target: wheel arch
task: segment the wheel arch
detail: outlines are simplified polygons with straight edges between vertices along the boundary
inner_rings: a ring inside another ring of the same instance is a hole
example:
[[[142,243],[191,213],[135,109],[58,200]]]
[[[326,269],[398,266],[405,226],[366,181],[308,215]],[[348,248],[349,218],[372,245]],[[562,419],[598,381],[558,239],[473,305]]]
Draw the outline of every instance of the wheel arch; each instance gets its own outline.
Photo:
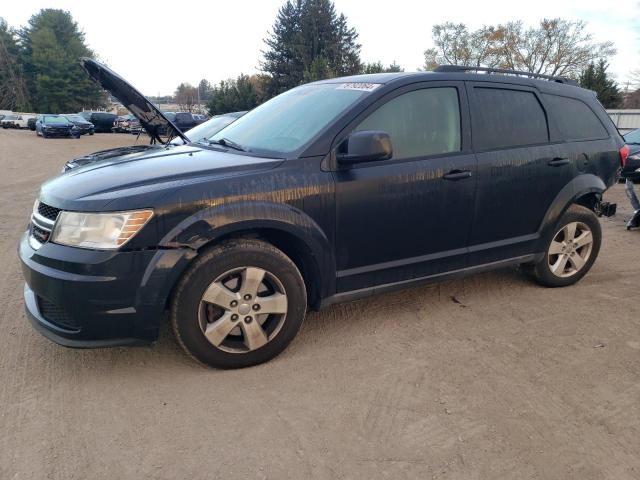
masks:
[[[309,306],[314,309],[319,308],[320,301],[335,292],[335,261],[331,244],[325,233],[317,223],[302,211],[290,205],[264,202],[239,203],[216,206],[200,211],[184,220],[170,231],[160,242],[163,247],[176,248],[189,247],[197,252],[224,241],[237,238],[257,238],[269,242],[288,256],[296,265],[302,274],[307,290]]]
[[[539,230],[543,238],[555,225],[564,212],[573,204],[579,204],[594,211],[596,205],[602,198],[603,193],[607,188],[602,179],[595,175],[591,174],[583,174],[576,177],[571,181],[558,193],[545,215]]]

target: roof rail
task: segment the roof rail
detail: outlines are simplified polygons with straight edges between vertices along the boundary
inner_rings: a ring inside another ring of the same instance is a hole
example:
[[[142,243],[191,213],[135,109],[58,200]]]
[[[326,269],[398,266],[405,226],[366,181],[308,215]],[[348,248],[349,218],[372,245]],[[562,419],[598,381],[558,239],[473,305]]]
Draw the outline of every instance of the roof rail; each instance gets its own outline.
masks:
[[[524,76],[532,78],[544,79],[560,83],[577,86],[579,85],[575,80],[564,77],[548,75],[516,70],[495,68],[455,65],[440,65],[433,70],[435,72],[461,72],[472,71],[501,74]]]

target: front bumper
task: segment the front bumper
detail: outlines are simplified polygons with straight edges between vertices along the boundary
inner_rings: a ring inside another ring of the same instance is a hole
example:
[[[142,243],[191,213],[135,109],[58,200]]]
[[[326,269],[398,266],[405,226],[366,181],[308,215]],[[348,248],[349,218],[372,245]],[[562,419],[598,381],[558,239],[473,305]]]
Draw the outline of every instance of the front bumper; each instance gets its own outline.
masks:
[[[128,251],[99,251],[68,247],[47,242],[37,250],[31,248],[26,232],[19,245],[19,254],[25,279],[24,297],[27,316],[36,329],[50,340],[68,347],[88,348],[150,343],[157,339],[158,332],[172,287],[196,253],[185,249]]]

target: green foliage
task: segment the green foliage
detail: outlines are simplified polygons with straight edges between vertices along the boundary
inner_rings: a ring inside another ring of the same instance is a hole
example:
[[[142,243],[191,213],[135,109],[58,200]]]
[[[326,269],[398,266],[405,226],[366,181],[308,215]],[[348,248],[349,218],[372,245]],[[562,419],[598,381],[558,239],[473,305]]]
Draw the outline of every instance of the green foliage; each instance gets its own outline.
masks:
[[[28,92],[22,66],[20,62],[20,52],[15,32],[9,28],[5,20],[0,17],[0,109],[20,111],[27,111],[30,109]]]
[[[379,61],[375,62],[363,64],[361,73],[367,74],[382,73],[389,73],[402,72],[404,71],[395,61],[387,67],[386,67]]]
[[[595,91],[599,101],[606,108],[619,108],[622,104],[623,96],[614,80],[608,76],[607,72],[608,64],[602,59],[596,64],[592,61],[580,76],[579,83],[581,87]]]
[[[69,12],[52,9],[44,9],[31,17],[27,26],[19,31],[22,60],[33,107],[37,112],[59,113],[74,112],[84,108],[93,108],[103,105],[103,94],[96,84],[89,78],[79,65],[80,56],[94,57],[94,53],[86,46],[83,32],[79,28]]]
[[[200,97],[200,101],[204,103],[208,103],[211,99],[213,94],[213,87],[208,80],[203,79],[199,82],[198,87]]]
[[[249,110],[253,108],[259,104],[261,99],[260,92],[258,85],[259,81],[257,77],[252,77],[242,74],[236,79],[230,79],[225,81],[221,81],[218,85],[213,87],[212,92],[212,97],[207,106],[210,115],[214,115],[238,111]]]
[[[346,18],[343,14],[337,15],[333,2],[329,0],[288,0],[279,11],[271,34],[265,41],[268,48],[261,65],[263,71],[268,75],[265,85],[265,95],[270,97],[306,82],[332,77],[359,73],[361,67],[359,54],[361,45],[357,43],[358,34],[354,29],[348,27]]]

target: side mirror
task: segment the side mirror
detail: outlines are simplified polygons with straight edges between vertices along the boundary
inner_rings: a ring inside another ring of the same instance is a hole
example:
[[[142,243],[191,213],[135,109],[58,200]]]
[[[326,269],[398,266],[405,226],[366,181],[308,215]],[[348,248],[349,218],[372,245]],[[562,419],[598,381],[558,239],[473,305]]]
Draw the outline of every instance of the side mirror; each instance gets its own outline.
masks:
[[[338,163],[344,165],[348,165],[365,162],[387,160],[392,158],[393,152],[390,136],[384,131],[357,131],[348,136],[339,146],[336,155]]]

